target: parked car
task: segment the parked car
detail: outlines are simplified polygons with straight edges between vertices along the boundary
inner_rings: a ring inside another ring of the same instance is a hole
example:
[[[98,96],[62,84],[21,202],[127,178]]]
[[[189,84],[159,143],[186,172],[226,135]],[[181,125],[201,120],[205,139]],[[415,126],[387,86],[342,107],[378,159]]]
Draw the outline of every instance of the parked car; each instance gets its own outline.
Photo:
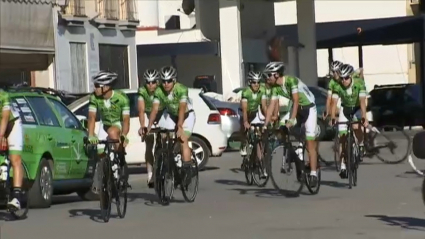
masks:
[[[395,84],[393,85],[376,85],[370,93],[369,107],[372,112],[375,126],[380,127],[387,125],[399,126],[401,128],[409,126],[420,126],[425,127],[425,111],[421,96],[421,86],[417,84]]]
[[[9,89],[12,105],[20,115],[23,125],[23,137],[24,141],[22,155],[25,173],[25,177],[24,185],[30,187],[29,194],[31,206],[41,208],[49,207],[52,202],[52,198],[53,194],[68,194],[76,192],[82,199],[93,200],[97,198],[91,191],[92,179],[94,173],[95,161],[88,158],[84,148],[83,139],[87,134],[86,130],[74,114],[56,97],[36,89],[27,88],[23,89]]]
[[[227,147],[227,138],[221,129],[221,118],[219,113],[215,106],[208,101],[203,94],[200,89],[195,89],[189,88],[189,96],[192,101],[196,116],[196,120],[192,135],[189,140],[191,145],[194,150],[199,167],[201,169],[205,167],[210,156],[220,156]],[[141,139],[138,133],[138,130],[140,126],[138,115],[138,97],[137,90],[123,90],[127,95],[130,101],[130,131],[128,136],[130,142],[126,149],[127,153],[126,160],[129,164],[140,164],[146,162],[144,157],[146,149],[145,144],[141,142]],[[76,114],[79,119],[86,119],[88,112],[89,95],[77,100],[68,106],[69,109]],[[98,132],[100,121],[99,114],[97,115],[95,132]]]

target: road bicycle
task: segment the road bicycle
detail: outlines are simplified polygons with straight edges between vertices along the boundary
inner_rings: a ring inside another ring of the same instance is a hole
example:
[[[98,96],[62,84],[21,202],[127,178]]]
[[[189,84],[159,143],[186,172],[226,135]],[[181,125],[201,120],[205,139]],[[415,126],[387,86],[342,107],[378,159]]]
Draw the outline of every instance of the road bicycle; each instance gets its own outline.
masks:
[[[267,141],[262,140],[263,138],[261,132],[264,124],[251,124],[250,129],[247,130],[247,143],[246,150],[247,154],[243,158],[243,169],[245,173],[245,178],[248,185],[252,185],[254,182],[259,187],[264,187],[267,183],[269,179],[269,174],[267,173],[267,169],[265,160],[265,148],[268,144]],[[259,148],[260,152],[257,152]]]
[[[179,185],[186,202],[194,202],[197,195],[199,183],[199,178],[198,165],[193,151],[191,151],[191,163],[189,169],[184,169],[180,164],[182,161],[182,155],[180,151],[180,143],[174,130],[172,130],[161,128],[150,129],[152,133],[156,134],[156,140],[154,170],[154,175],[155,179],[154,184],[155,191],[159,199],[159,202],[163,205],[168,205],[173,197],[174,191]]]
[[[318,179],[317,184],[314,188],[311,184],[310,170],[311,172],[309,161],[305,160],[306,145],[304,136],[302,138],[304,126],[302,126],[298,135],[294,130],[290,130],[285,126],[281,126],[279,130],[273,130],[267,129],[268,133],[267,141],[272,143],[274,142],[273,138],[279,139],[281,142],[278,146],[273,149],[269,147],[266,148],[267,153],[266,153],[268,161],[268,170],[274,188],[279,191],[279,192],[288,196],[298,196],[305,185],[311,194],[316,194],[320,191],[321,177],[321,172],[319,162],[317,165],[317,177]],[[293,180],[293,189],[288,189],[287,185],[292,176],[295,176],[295,180]],[[291,140],[291,135],[294,135],[295,140]]]
[[[111,214],[112,201],[115,200],[117,211],[119,218],[124,218],[126,214],[128,197],[127,193],[127,189],[132,187],[128,183],[128,167],[125,160],[125,150],[123,146],[124,138],[123,135],[120,140],[106,139],[108,140],[101,140],[97,143],[105,146],[104,152],[105,156],[100,158],[97,170],[101,186],[99,194],[100,202],[101,216],[104,222],[108,222],[110,218]],[[113,150],[114,144],[119,144],[119,148],[117,151]],[[83,142],[87,145],[89,140],[85,137]],[[97,153],[97,147],[90,149]]]
[[[13,190],[13,170],[12,165],[9,158],[9,150],[0,151],[0,200],[5,204],[7,204],[11,198]],[[29,173],[25,164],[21,159],[22,163],[22,167],[24,175],[23,176],[23,182],[21,194],[20,203],[21,209],[17,210],[13,207],[7,207],[7,211],[11,214],[14,219],[17,220],[25,219],[29,210],[30,203],[29,196],[29,191],[30,187],[29,182]]]

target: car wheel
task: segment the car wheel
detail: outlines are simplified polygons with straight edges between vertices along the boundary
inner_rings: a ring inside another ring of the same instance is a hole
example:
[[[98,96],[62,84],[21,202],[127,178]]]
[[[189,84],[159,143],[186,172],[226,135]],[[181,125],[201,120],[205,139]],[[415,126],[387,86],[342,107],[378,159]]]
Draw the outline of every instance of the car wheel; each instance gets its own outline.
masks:
[[[53,186],[52,184],[53,180],[53,176],[50,164],[48,160],[43,158],[40,162],[38,169],[37,175],[35,179],[32,187],[29,192],[30,202],[31,207],[38,208],[47,208],[51,206],[53,191]]]
[[[86,201],[98,201],[99,199],[99,195],[94,193],[93,192],[90,187],[87,189],[77,191],[78,196],[83,200]]]
[[[201,139],[195,136],[191,136],[189,139],[190,143],[191,141],[193,151],[194,151],[195,156],[198,163],[198,169],[201,170],[207,165],[209,159],[210,153],[210,151],[206,143]]]
[[[322,141],[325,138],[326,134],[326,126],[325,122],[324,122],[321,120],[317,120],[317,126],[316,131],[317,131],[316,133],[318,141]]]

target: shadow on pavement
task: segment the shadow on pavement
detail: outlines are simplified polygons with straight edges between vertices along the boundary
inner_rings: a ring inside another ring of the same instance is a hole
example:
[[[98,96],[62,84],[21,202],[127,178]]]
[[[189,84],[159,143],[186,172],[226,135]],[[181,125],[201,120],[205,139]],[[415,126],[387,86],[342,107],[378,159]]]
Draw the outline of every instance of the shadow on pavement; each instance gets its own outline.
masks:
[[[347,183],[343,183],[335,181],[331,181],[321,180],[321,185],[323,186],[327,186],[337,188],[348,188]]]
[[[91,220],[98,223],[104,223],[103,219],[101,217],[101,213],[100,209],[72,209],[68,211],[70,215],[69,217],[89,217],[90,219]],[[115,214],[111,212],[110,219],[119,218],[118,215]],[[116,204],[112,204],[111,207],[114,208]]]
[[[58,205],[72,203],[77,202],[81,202],[83,201],[80,197],[71,195],[64,195],[62,196],[54,196],[52,200],[52,205]]]
[[[152,193],[128,193],[128,202],[133,202],[139,199],[140,199],[144,200],[144,204],[148,206],[165,206],[159,203],[159,201],[158,196],[152,190]],[[170,201],[170,203],[183,203],[186,201],[182,200],[178,200],[173,197]]]
[[[284,190],[279,191],[274,189],[266,188],[257,188],[251,189],[237,188],[233,188],[235,189],[230,189],[230,190],[239,192],[240,195],[254,195],[257,197],[269,198],[274,197],[279,197],[294,198],[299,197],[299,195],[295,195],[289,191],[282,191]]]
[[[200,170],[201,172],[204,171],[211,171],[221,169],[219,167],[211,166],[206,166]]]
[[[383,222],[390,226],[397,226],[406,229],[414,230],[425,231],[425,219],[409,217],[395,217],[383,215],[365,215],[365,217],[374,218]]]
[[[219,180],[215,180],[215,182],[220,184],[227,185],[233,185],[244,186],[248,186],[246,182],[244,181],[235,180],[223,179],[217,179]]]
[[[237,173],[244,173],[244,171],[240,168],[232,168],[228,170],[232,171],[230,172]]]

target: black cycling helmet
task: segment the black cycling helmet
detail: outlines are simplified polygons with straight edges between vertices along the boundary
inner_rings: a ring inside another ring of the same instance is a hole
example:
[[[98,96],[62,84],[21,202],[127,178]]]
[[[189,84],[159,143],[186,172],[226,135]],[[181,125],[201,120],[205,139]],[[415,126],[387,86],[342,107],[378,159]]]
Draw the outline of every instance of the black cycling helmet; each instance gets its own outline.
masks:
[[[160,71],[160,76],[162,80],[167,80],[176,79],[177,77],[177,70],[172,66],[164,66],[166,67],[162,67]]]

